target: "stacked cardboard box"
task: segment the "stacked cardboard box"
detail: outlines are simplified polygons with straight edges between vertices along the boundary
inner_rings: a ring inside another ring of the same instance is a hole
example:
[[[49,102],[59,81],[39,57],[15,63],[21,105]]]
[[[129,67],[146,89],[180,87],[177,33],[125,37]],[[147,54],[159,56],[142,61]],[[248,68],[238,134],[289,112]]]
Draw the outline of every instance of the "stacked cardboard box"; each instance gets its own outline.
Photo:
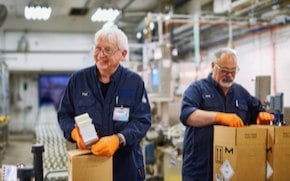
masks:
[[[213,160],[213,166],[214,164],[213,173],[213,180],[217,181],[224,180],[238,181],[239,180],[246,180],[265,181],[266,177],[266,141],[267,129],[262,127],[247,127],[237,128],[222,126],[214,126],[214,138],[213,153],[214,151]]]
[[[267,159],[268,163],[267,170],[267,179],[269,179],[269,181],[289,181],[290,179],[290,126],[283,126],[279,127],[275,126],[265,126],[268,130],[267,143]]]
[[[98,180],[107,181],[111,181],[113,180],[112,169],[112,157],[95,156],[88,150],[80,150],[76,149],[78,150],[69,150],[67,153],[68,157],[69,181],[94,181]]]

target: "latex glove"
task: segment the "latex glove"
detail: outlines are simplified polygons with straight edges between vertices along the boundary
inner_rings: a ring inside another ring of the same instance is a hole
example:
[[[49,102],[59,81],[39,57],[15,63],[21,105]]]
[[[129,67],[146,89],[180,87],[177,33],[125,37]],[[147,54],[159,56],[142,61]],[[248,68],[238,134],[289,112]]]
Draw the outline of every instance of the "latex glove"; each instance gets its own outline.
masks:
[[[106,156],[108,157],[112,156],[119,147],[119,140],[118,136],[114,134],[114,135],[102,137],[98,142],[93,145],[92,144],[91,150],[94,155]]]
[[[85,143],[84,143],[82,138],[78,127],[76,127],[72,130],[71,135],[72,139],[76,142],[79,149],[87,149],[85,145]]]
[[[258,115],[257,120],[256,118],[256,123],[257,125],[264,124],[270,124],[270,122],[274,120],[274,115],[266,112],[260,112]]]
[[[218,112],[216,115],[215,119],[217,123],[228,126],[233,127],[243,127],[244,125],[242,119],[237,115],[233,113],[226,113]]]

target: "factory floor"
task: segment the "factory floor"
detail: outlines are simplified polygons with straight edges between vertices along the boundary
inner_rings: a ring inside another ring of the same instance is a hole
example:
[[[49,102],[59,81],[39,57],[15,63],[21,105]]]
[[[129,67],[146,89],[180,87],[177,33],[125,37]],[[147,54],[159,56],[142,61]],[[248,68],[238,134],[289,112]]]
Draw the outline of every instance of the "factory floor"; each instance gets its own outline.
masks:
[[[13,133],[9,133],[8,138],[8,143],[5,147],[2,159],[0,161],[2,169],[4,165],[20,165],[29,166],[33,167],[34,156],[32,152],[32,147],[35,143],[39,143],[44,145],[43,159],[43,171],[44,181],[66,181],[68,180],[66,151],[69,149],[73,149],[74,144],[69,144],[63,137],[63,135],[58,125],[56,115],[56,111],[50,105],[45,107],[41,108],[39,120],[39,124],[35,125],[35,132]],[[147,177],[146,181],[160,181],[164,179],[157,177]],[[1,181],[2,177],[0,174],[0,181]]]
[[[33,144],[35,139],[33,134],[31,133],[20,133],[22,134],[16,133],[18,134],[9,134],[8,140],[8,144],[5,149],[4,154],[4,156],[2,162],[2,166],[3,164],[12,165],[23,164],[28,165],[32,165],[33,161],[33,156],[31,150]]]
[[[54,107],[50,105],[46,105],[41,107],[39,113],[38,122],[35,126],[35,130],[34,131],[19,133],[8,133],[8,142],[5,147],[2,158],[2,171],[3,169],[3,165],[10,165],[17,166],[22,165],[25,167],[33,167],[34,159],[34,155],[32,152],[32,146],[36,144],[44,146],[44,152],[42,154],[43,176],[45,181],[51,181],[49,180],[59,181],[63,181],[67,180],[68,175],[67,168],[67,155],[66,157],[67,148],[70,148],[65,140],[57,122],[57,118],[56,111]]]

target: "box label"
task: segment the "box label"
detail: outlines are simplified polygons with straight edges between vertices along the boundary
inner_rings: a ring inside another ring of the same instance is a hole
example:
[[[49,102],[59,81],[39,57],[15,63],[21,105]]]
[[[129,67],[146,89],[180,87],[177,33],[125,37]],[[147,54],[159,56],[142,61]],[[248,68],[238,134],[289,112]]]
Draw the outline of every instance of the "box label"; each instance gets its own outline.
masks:
[[[216,145],[215,148],[215,155],[216,153],[215,158],[215,162],[218,163],[222,163],[223,161],[223,147],[221,146]]]
[[[270,178],[273,174],[273,170],[269,162],[267,160],[267,168],[266,172],[267,176],[267,180],[270,179]]]
[[[234,171],[229,161],[228,162],[227,158],[221,166],[220,170],[223,175],[223,176],[225,179],[226,180],[230,180],[233,175],[234,175]]]

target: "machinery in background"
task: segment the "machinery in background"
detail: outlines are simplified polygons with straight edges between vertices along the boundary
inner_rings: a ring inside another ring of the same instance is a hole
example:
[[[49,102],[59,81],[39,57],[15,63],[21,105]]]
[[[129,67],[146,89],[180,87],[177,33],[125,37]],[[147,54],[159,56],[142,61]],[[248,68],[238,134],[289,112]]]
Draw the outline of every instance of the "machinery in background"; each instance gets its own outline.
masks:
[[[145,138],[144,145],[146,172],[147,178],[158,180],[165,180],[169,181],[172,180],[177,181],[181,181],[181,177],[182,153],[183,136],[184,134],[185,128],[180,122],[170,127],[164,127],[159,124],[153,125],[147,133]]]
[[[279,125],[277,126],[286,125],[286,120],[284,120],[284,116],[283,97],[283,93],[277,93],[274,95],[269,95],[267,98],[268,106],[267,104],[267,109],[274,114],[275,119],[272,122],[273,125]]]
[[[182,150],[184,134],[185,130],[185,126],[181,123],[178,123],[178,124],[171,126],[168,130],[166,134],[168,140],[170,140],[170,141],[174,147],[180,150]]]
[[[273,95],[270,94],[271,90],[271,76],[267,75],[263,75],[265,76],[256,76],[255,87],[255,96],[258,97],[263,104],[267,112],[272,113],[273,113],[275,117],[274,121],[272,121],[272,125],[276,125],[280,126],[282,125],[286,125],[286,121],[284,118],[284,111],[288,111],[284,109],[284,95],[281,91]]]

